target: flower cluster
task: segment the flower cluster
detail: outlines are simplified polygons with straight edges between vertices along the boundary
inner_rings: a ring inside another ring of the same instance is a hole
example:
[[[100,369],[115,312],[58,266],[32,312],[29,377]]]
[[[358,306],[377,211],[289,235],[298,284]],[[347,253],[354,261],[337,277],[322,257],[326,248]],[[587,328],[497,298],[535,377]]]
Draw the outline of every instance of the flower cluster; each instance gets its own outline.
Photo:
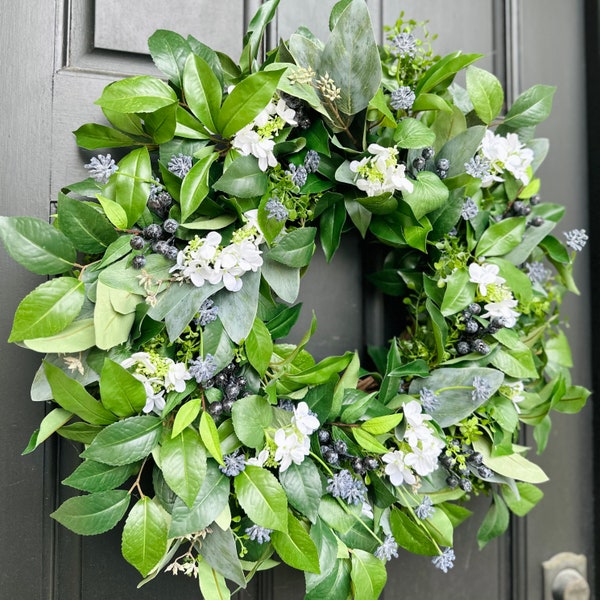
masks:
[[[280,471],[284,471],[293,463],[298,465],[302,463],[310,451],[310,435],[319,428],[320,424],[318,418],[310,411],[306,402],[300,402],[298,405],[293,407],[293,416],[291,420],[291,426],[286,428],[280,428],[274,433],[273,440],[276,446],[274,458],[279,465]]]

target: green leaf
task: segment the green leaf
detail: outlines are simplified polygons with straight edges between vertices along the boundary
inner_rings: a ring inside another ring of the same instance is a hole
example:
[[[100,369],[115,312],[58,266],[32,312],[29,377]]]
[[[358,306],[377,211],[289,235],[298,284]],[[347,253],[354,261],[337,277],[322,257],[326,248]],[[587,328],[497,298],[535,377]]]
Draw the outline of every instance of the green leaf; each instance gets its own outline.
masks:
[[[476,286],[470,280],[469,272],[464,269],[456,269],[446,280],[446,287],[441,307],[440,307],[442,315],[449,316],[458,312],[470,304],[473,300],[475,296]]]
[[[101,211],[89,204],[69,197],[59,192],[58,207],[58,226],[72,242],[78,250],[92,254],[102,253],[119,236],[114,228],[107,220]]]
[[[37,352],[44,353],[74,353],[86,350],[95,345],[95,335],[93,319],[77,319],[59,333],[53,336],[49,336],[41,338],[36,338],[24,340],[22,344],[26,347]]]
[[[128,314],[123,314],[114,309],[111,299],[111,294],[117,294],[117,296],[122,296],[123,292],[105,285],[99,280],[96,289],[96,303],[94,309],[94,323],[96,339],[96,345],[101,349],[107,350],[127,341],[132,326],[135,320],[135,306]]]
[[[146,403],[146,393],[143,383],[137,379],[123,367],[119,364],[107,358],[106,358],[103,364],[100,380],[100,392],[103,405],[109,410],[119,417],[129,417],[142,411]]]
[[[521,243],[526,226],[526,217],[510,217],[489,226],[483,233],[480,238],[475,250],[475,256],[503,256],[515,248]]]
[[[232,411],[232,418],[235,434],[242,443],[247,446],[258,449],[263,447],[265,442],[264,430],[270,426],[273,417],[271,404],[263,396],[251,395],[239,399],[233,404]]]
[[[281,77],[285,70],[278,70],[274,71],[263,71],[251,74],[240,82],[225,99],[221,108],[216,125],[217,131],[224,137],[228,138],[232,136],[249,123],[266,107],[271,100]]]
[[[356,200],[359,204],[368,210],[371,214],[388,214],[392,213],[397,209],[398,203],[392,193],[386,193],[376,196],[357,197]]]
[[[243,39],[243,48],[240,60],[240,65],[243,71],[246,72],[251,71],[253,63],[257,58],[260,45],[263,40],[265,30],[268,24],[273,19],[280,0],[268,0],[261,4],[250,21]]]
[[[447,158],[450,162],[450,167],[448,171],[448,178],[464,174],[464,164],[474,157],[486,132],[486,126],[471,126],[448,141],[440,150],[437,154],[438,158]]]
[[[528,347],[519,347],[511,350],[500,348],[497,349],[490,360],[491,364],[510,377],[519,378],[537,378],[538,376],[532,352]]]
[[[539,488],[532,484],[521,482],[516,482],[516,491],[511,486],[505,485],[501,487],[504,500],[512,512],[517,515],[523,517],[540,502],[545,494]]]
[[[390,524],[392,533],[397,543],[410,552],[416,554],[432,556],[438,554],[438,549],[428,533],[408,515],[401,510],[393,507],[390,514]]]
[[[282,486],[286,493],[290,505],[315,523],[317,519],[320,501],[323,494],[323,486],[319,470],[311,459],[306,458],[302,463],[298,464],[292,463],[286,470],[279,473],[279,478]]]
[[[256,318],[252,328],[246,339],[245,346],[247,357],[250,363],[256,370],[262,378],[269,366],[273,348],[273,342],[268,328],[260,319]]]
[[[213,185],[213,189],[224,192],[224,193],[242,198],[251,198],[261,196],[266,193],[268,185],[268,179],[266,173],[261,170],[255,157],[250,155],[237,157],[227,168],[222,175]]]
[[[162,431],[162,422],[159,417],[148,415],[141,415],[127,418],[108,426],[98,434],[88,448],[80,456],[115,466],[132,463],[142,459],[149,455],[158,444]]]
[[[160,464],[164,478],[171,489],[191,508],[200,490],[206,474],[206,453],[199,435],[196,431],[190,428],[186,428],[181,433],[174,437],[166,436],[162,443],[160,451]]]
[[[53,397],[56,403],[66,410],[78,416],[85,421],[91,424],[100,425],[105,425],[113,423],[118,418],[110,412],[88,392],[82,384],[69,377],[63,370],[44,360],[44,373],[51,388]]]
[[[501,82],[491,73],[482,69],[473,66],[469,66],[466,71],[466,81],[467,91],[476,113],[483,122],[488,125],[497,117],[501,110],[504,100],[504,93]]]
[[[62,481],[62,483],[69,486],[83,491],[92,492],[99,492],[111,490],[123,484],[137,469],[139,465],[135,463],[129,465],[113,466],[90,460],[84,460],[75,470],[72,474]]]
[[[103,430],[103,426],[97,425],[93,425],[83,422],[76,422],[60,428],[57,432],[61,437],[77,442],[85,444],[90,444],[93,440],[99,431]]]
[[[451,521],[444,511],[436,507],[433,511],[432,515],[423,521],[423,523],[433,538],[439,545],[448,546],[453,546],[453,526]]]
[[[127,214],[121,205],[114,201],[99,194],[96,195],[96,196],[108,220],[116,227],[120,229],[127,229],[128,219]]]
[[[288,525],[287,498],[284,491],[276,477],[269,471],[258,466],[247,465],[243,471],[235,477],[234,482],[235,490],[239,504],[254,523],[263,527],[283,532],[287,531]]]
[[[201,415],[199,430],[202,441],[210,454],[219,464],[224,465],[218,432],[214,421],[211,415],[204,410]]]
[[[144,119],[145,129],[151,137],[155,144],[164,144],[172,140],[176,132],[178,107],[175,103],[153,112],[145,114]]]
[[[317,69],[319,75],[329,74],[337,88],[341,90],[341,96],[336,102],[337,109],[345,115],[354,115],[367,107],[379,88],[381,77],[381,67],[378,50],[368,9],[364,2],[351,2],[339,16],[324,48]]]
[[[105,87],[100,98],[95,103],[103,108],[122,113],[148,113],[176,103],[177,97],[174,91],[163,81],[154,77],[142,75],[116,81]]]
[[[274,317],[269,320],[266,324],[271,336],[272,340],[285,337],[289,334],[292,328],[297,321],[303,305],[301,303],[291,307],[286,307]]]
[[[201,594],[204,600],[229,600],[231,597],[231,593],[226,584],[225,578],[204,560],[199,560],[197,564],[198,570],[198,576]]]
[[[421,78],[417,86],[416,91],[417,96],[423,93],[429,92],[441,84],[449,85],[456,74],[461,70],[482,57],[482,54],[463,54],[459,51],[447,55],[435,62]]]
[[[184,223],[198,208],[207,195],[209,190],[209,179],[210,169],[213,163],[218,158],[218,154],[213,152],[195,163],[183,180],[181,187],[180,203],[181,209],[181,221]]]
[[[371,553],[364,550],[354,548],[351,553],[351,578],[356,600],[377,600],[386,584],[387,574],[384,561],[380,560]]]
[[[428,171],[420,171],[413,182],[414,188],[412,192],[403,192],[403,199],[410,207],[415,217],[419,221],[427,214],[443,206],[448,199],[449,195],[448,189],[435,173]]]
[[[127,510],[130,500],[130,496],[126,490],[110,490],[71,498],[67,500],[54,512],[50,516],[72,531],[80,535],[94,535],[106,532],[114,527],[121,519]]]
[[[178,88],[182,87],[183,72],[186,59],[191,52],[190,44],[180,35],[172,31],[164,30],[157,30],[148,38],[148,47],[154,63]]]
[[[173,426],[172,436],[177,436],[194,421],[199,414],[202,405],[200,397],[188,401],[183,404],[177,412]]]
[[[225,529],[217,522],[211,526],[211,533],[203,540],[198,552],[208,564],[219,572],[242,588],[246,588],[246,580],[238,554],[238,550],[236,546],[236,539],[230,528]]]
[[[193,114],[211,131],[215,131],[221,104],[222,92],[222,85],[207,62],[202,58],[191,53],[186,60],[183,76],[183,87],[187,103]]]
[[[431,146],[434,144],[436,137],[435,133],[419,120],[412,118],[404,118],[399,122],[397,127],[394,132],[393,138],[397,146],[401,148],[414,148],[416,149]]]
[[[150,185],[153,180],[152,169],[148,148],[144,147],[129,152],[118,164],[118,169],[111,177],[104,190],[104,194],[109,200],[113,200],[123,208],[127,216],[127,227],[131,228],[144,212],[150,191]]]
[[[71,241],[60,231],[53,227],[48,222],[32,217],[8,217],[0,216],[0,236],[8,254],[17,262],[33,273],[44,275],[51,275],[63,273],[73,267],[77,257],[77,252]]]
[[[143,497],[134,505],[127,518],[123,529],[122,540],[122,556],[145,577],[156,566],[167,550],[169,521],[168,516],[162,507],[147,497]]]
[[[32,434],[30,441],[25,449],[22,453],[22,455],[28,454],[33,451],[54,433],[61,428],[72,418],[73,414],[69,411],[59,408],[54,408],[43,418],[38,429]]]
[[[394,414],[381,416],[372,418],[362,423],[361,428],[365,431],[374,435],[378,435],[386,433],[395,428],[401,421],[403,417],[403,413],[396,413]]]
[[[486,514],[477,534],[477,540],[480,549],[484,548],[488,542],[502,534],[507,530],[509,523],[509,512],[505,503],[498,495],[494,495],[494,501]]]
[[[84,284],[76,278],[68,277],[61,277],[46,282],[40,285],[26,296],[17,307],[11,332],[8,341],[11,342],[52,336],[64,330],[80,313],[84,299]]]
[[[297,268],[288,267],[276,261],[270,259],[268,255],[263,255],[263,264],[261,270],[262,275],[274,294],[275,294],[285,302],[291,303],[295,302],[298,296],[300,284],[300,270]]]
[[[74,133],[77,145],[88,150],[121,147],[130,147],[136,145],[136,140],[123,132],[108,126],[92,123],[87,123],[77,129]]]
[[[314,543],[307,532],[299,521],[289,512],[288,516],[287,531],[274,531],[271,535],[271,541],[276,552],[283,561],[294,568],[307,572],[316,573],[320,571],[317,549]]]
[[[525,127],[535,126],[547,118],[551,112],[553,97],[556,90],[555,86],[541,85],[534,85],[519,96],[511,107],[504,119],[499,131],[500,134],[505,130],[513,130]]]
[[[382,443],[377,440],[377,438],[362,427],[352,427],[352,433],[356,441],[361,447],[369,452],[379,454],[383,454],[387,453],[389,449],[385,447]]]
[[[509,455],[499,456],[491,456],[491,444],[486,440],[480,439],[473,442],[475,450],[482,454],[484,464],[499,474],[511,478],[530,483],[542,483],[548,480],[548,478],[542,469],[537,465],[528,460],[520,454],[514,453]]]
[[[351,592],[350,571],[350,561],[347,559],[338,559],[333,562],[333,569],[330,574],[309,591],[308,590],[304,600],[321,600],[325,597],[328,600],[348,600]],[[310,573],[306,574],[307,580]]]
[[[346,214],[345,205],[340,202],[336,202],[331,207],[324,211],[319,220],[320,228],[319,232],[320,236],[321,245],[327,261],[331,261],[340,244],[342,231],[346,220]]]
[[[313,227],[305,227],[293,230],[283,236],[279,242],[270,250],[268,254],[269,258],[290,267],[300,268],[308,265],[314,253],[315,248],[314,241],[317,229]]]
[[[202,530],[209,526],[221,513],[227,505],[230,489],[230,482],[228,477],[221,473],[215,461],[208,459],[206,466],[206,474],[199,492],[190,508],[180,499],[176,499],[172,513],[172,520],[169,537],[178,537],[188,535]]]

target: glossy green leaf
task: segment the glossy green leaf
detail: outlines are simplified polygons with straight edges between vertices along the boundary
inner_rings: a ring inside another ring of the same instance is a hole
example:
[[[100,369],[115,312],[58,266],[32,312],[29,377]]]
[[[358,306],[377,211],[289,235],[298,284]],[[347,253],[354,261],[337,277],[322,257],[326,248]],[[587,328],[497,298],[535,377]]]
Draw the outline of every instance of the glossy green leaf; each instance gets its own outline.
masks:
[[[104,191],[104,196],[120,205],[127,215],[127,227],[131,228],[142,214],[145,208],[150,191],[150,186],[153,179],[152,168],[148,149],[144,147],[129,152],[118,164],[118,169],[112,176]]]
[[[534,85],[521,94],[515,101],[507,113],[503,121],[500,131],[505,130],[512,130],[537,125],[548,117],[552,107],[553,97],[556,90],[555,86],[541,85]]]
[[[319,560],[316,546],[300,522],[290,512],[288,516],[287,531],[275,530],[271,535],[271,541],[275,550],[281,559],[287,564],[295,568],[306,572],[319,573]]]
[[[85,421],[91,424],[102,425],[107,425],[113,423],[118,418],[110,412],[97,400],[88,392],[82,384],[69,377],[63,370],[44,360],[44,372],[51,388],[54,401],[64,409],[78,416]]]
[[[146,403],[146,392],[143,383],[137,379],[123,367],[119,364],[106,357],[103,366],[100,379],[100,392],[103,405],[117,416],[122,417],[129,417],[142,411]]]
[[[122,540],[122,553],[124,558],[144,576],[148,575],[167,551],[169,521],[167,513],[156,503],[148,497],[142,497],[132,508],[127,518],[123,529]]]
[[[114,466],[105,464],[90,460],[84,460],[75,470],[72,474],[62,481],[62,483],[69,486],[83,491],[92,492],[99,492],[111,490],[123,484],[127,479],[133,475],[138,466],[137,464]]]
[[[43,418],[38,429],[33,433],[27,446],[22,453],[23,455],[28,454],[34,450],[54,433],[61,428],[73,417],[73,413],[62,408],[54,408]]]
[[[208,459],[206,467],[206,474],[199,492],[190,508],[180,499],[176,499],[172,513],[172,520],[169,537],[177,537],[192,534],[202,530],[209,526],[227,506],[230,490],[230,480],[219,469],[215,461]]]
[[[519,516],[524,516],[540,502],[544,495],[541,489],[529,483],[520,482],[516,482],[516,490],[507,485],[502,485],[502,492],[503,498],[510,510],[515,514]]]
[[[96,345],[102,349],[110,349],[126,341],[135,319],[135,306],[128,314],[123,314],[115,309],[111,300],[111,294],[123,295],[118,290],[114,292],[115,288],[111,288],[98,281],[96,289],[96,301],[94,309],[94,322],[96,337]]]
[[[142,459],[149,455],[158,444],[162,431],[162,422],[159,417],[148,415],[144,415],[126,418],[108,426],[97,435],[89,447],[85,449],[81,456],[107,464],[116,466],[129,464]]]
[[[63,273],[71,269],[74,265],[77,255],[76,250],[71,241],[60,231],[53,227],[46,221],[32,217],[8,217],[0,216],[0,236],[8,254],[17,262],[33,273],[44,275],[51,275]]]
[[[209,180],[210,168],[218,157],[218,153],[211,153],[194,164],[183,180],[181,188],[180,202],[181,210],[181,221],[184,223],[199,207],[208,194],[209,188]]]
[[[156,77],[141,75],[116,81],[105,87],[100,98],[95,103],[103,108],[123,113],[148,113],[176,103],[177,99],[175,92],[164,82]]]
[[[50,515],[61,524],[79,535],[96,535],[110,530],[121,520],[128,508],[130,501],[130,496],[126,490],[110,490],[71,498],[62,503],[60,507]]]
[[[341,242],[341,236],[344,225],[346,221],[346,214],[345,205],[340,202],[336,202],[331,207],[324,211],[320,218],[320,228],[319,232],[321,244],[327,261],[331,261]]]
[[[396,508],[392,508],[390,516],[390,524],[392,533],[397,543],[403,548],[415,554],[432,556],[438,554],[438,550],[427,531],[412,518],[401,510]]]
[[[508,253],[519,245],[523,238],[526,226],[526,217],[511,217],[500,221],[489,226],[483,233],[480,238],[475,250],[475,256],[502,256]]]
[[[303,462],[298,465],[293,463],[284,471],[279,472],[279,478],[282,486],[286,493],[290,505],[315,523],[317,519],[320,501],[323,494],[323,486],[319,470],[313,461],[307,458]]]
[[[263,527],[284,532],[288,530],[287,498],[284,490],[275,476],[269,471],[258,466],[247,465],[244,470],[234,478],[234,486],[236,495],[240,505],[254,523]]]
[[[329,600],[348,600],[351,592],[350,569],[350,560],[346,559],[338,559],[333,562],[333,569],[330,574],[309,591],[305,597],[305,600],[321,600],[326,597]],[[311,573],[307,573],[307,578],[310,574]]]
[[[76,139],[77,145],[88,150],[121,147],[130,147],[136,145],[136,140],[129,135],[111,127],[93,123],[87,123],[77,129],[74,133]]]
[[[250,363],[256,370],[261,377],[263,377],[269,365],[273,349],[273,342],[268,328],[260,319],[256,318],[245,342],[246,355]]]
[[[300,282],[300,269],[286,266],[276,261],[269,259],[268,254],[263,256],[263,264],[261,270],[262,275],[271,288],[274,293],[285,302],[291,303],[295,302],[299,294]]]
[[[268,104],[271,100],[284,70],[263,71],[249,75],[238,84],[226,98],[223,103],[216,124],[218,132],[224,137],[231,137],[255,118]]]
[[[386,433],[395,428],[401,421],[403,417],[403,413],[396,413],[394,414],[381,416],[370,419],[361,424],[361,428],[365,431],[374,435],[378,435]]]
[[[467,91],[476,113],[483,123],[489,125],[498,115],[502,108],[504,100],[504,93],[501,82],[491,73],[485,70],[470,65],[466,71],[466,81]]]
[[[290,267],[303,267],[308,265],[314,253],[315,248],[314,241],[317,229],[313,227],[303,227],[291,231],[285,234],[272,249],[268,253],[269,258]]]
[[[356,548],[351,551],[351,577],[354,593],[354,597],[358,600],[377,600],[382,592],[387,580],[387,575],[385,563],[369,552]]]
[[[208,564],[219,572],[242,588],[246,588],[246,579],[243,572],[236,545],[236,539],[231,529],[225,527],[216,523],[211,526],[211,532],[203,541],[199,549],[199,553]]]
[[[519,347],[514,349],[508,349],[498,348],[490,360],[491,364],[510,377],[519,378],[538,378],[533,355],[530,349],[526,347]]]
[[[404,118],[399,122],[397,127],[394,132],[393,138],[397,146],[401,148],[422,148],[434,145],[436,137],[435,132],[430,129],[423,123],[419,120],[412,118]]]
[[[449,85],[454,77],[458,72],[482,57],[482,54],[463,54],[459,51],[445,55],[442,59],[435,62],[421,78],[417,86],[416,91],[417,96],[423,93],[429,92],[441,84]]]
[[[387,453],[389,449],[384,446],[377,438],[362,427],[352,427],[352,434],[357,443],[365,450],[368,452],[378,454],[383,454]]]
[[[229,600],[231,597],[231,593],[226,584],[225,578],[204,560],[200,560],[197,564],[198,570],[198,576],[201,594],[204,600]]]
[[[477,540],[480,549],[484,548],[488,542],[504,533],[508,529],[510,515],[507,506],[500,496],[494,495],[494,501],[488,510],[480,527],[477,534]]]
[[[449,140],[438,152],[437,158],[447,158],[450,162],[450,167],[448,171],[448,178],[464,174],[464,164],[468,162],[476,153],[485,134],[486,130],[486,126],[472,126]]]
[[[77,279],[69,277],[61,277],[46,282],[38,286],[24,298],[16,309],[12,329],[8,340],[9,342],[53,336],[63,331],[80,313],[84,299],[84,287],[82,282]]]
[[[187,103],[193,114],[211,131],[215,131],[221,104],[222,92],[222,85],[207,62],[202,58],[191,53],[187,58],[183,74],[183,87]]]
[[[126,212],[121,205],[114,201],[99,194],[96,195],[96,196],[107,218],[113,225],[119,229],[126,229],[128,221],[127,213]]]
[[[148,39],[148,46],[152,59],[155,64],[177,87],[181,88],[183,76],[184,66],[186,63],[186,59],[191,52],[191,48],[188,42],[180,35],[175,32],[161,29],[154,32]]]
[[[357,1],[350,3],[339,16],[323,50],[318,65],[318,75],[328,73],[340,90],[341,96],[336,102],[337,109],[345,115],[354,115],[367,107],[379,88],[381,77],[381,66],[372,24],[366,3]]]
[[[219,464],[224,465],[218,432],[214,421],[211,415],[204,410],[201,415],[199,430],[202,441],[209,453]]]
[[[447,278],[445,291],[441,307],[440,307],[442,315],[447,316],[454,314],[465,308],[474,300],[476,288],[475,284],[471,282],[469,272],[465,269],[457,269]]]
[[[249,23],[243,39],[243,48],[240,60],[240,65],[243,71],[246,72],[251,71],[253,63],[258,57],[258,53],[267,25],[273,19],[280,0],[268,0],[259,6]]]
[[[200,410],[202,405],[200,397],[185,402],[178,410],[174,421],[172,435],[177,436],[189,426],[196,418],[200,414]]]
[[[176,130],[178,109],[178,105],[173,104],[144,115],[144,123],[145,129],[155,144],[164,144],[172,140],[175,134]]]
[[[403,192],[403,199],[410,207],[416,219],[419,220],[427,214],[443,206],[448,199],[449,195],[448,189],[435,173],[428,171],[420,171],[413,182],[414,188],[412,192]]]
[[[199,492],[206,475],[206,453],[199,434],[191,428],[187,428],[175,437],[166,436],[162,443],[160,450],[160,465],[165,479],[170,488],[191,508]]]
[[[271,336],[272,340],[285,337],[287,336],[297,321],[302,308],[302,304],[298,304],[290,307],[286,307],[274,317],[269,320],[266,324]]]
[[[317,517],[310,529],[309,535],[315,544],[318,554],[320,571],[318,574],[310,573],[305,573],[306,588],[306,592],[309,593],[323,583],[326,578],[336,569],[337,565],[338,546],[337,539],[332,530],[321,519]]]
[[[268,180],[266,173],[260,169],[256,157],[250,156],[240,156],[234,160],[227,168],[222,175],[213,185],[213,189],[235,196],[242,198],[251,198],[261,196],[267,192]]]

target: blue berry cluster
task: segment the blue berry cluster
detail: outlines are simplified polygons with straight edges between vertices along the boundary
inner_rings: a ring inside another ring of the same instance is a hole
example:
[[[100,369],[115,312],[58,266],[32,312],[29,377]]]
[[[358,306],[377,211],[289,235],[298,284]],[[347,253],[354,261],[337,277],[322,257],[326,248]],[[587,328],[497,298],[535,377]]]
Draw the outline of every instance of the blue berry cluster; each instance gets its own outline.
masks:
[[[363,476],[369,471],[376,470],[379,466],[379,462],[375,457],[371,456],[360,457],[353,455],[348,451],[348,447],[346,442],[342,440],[333,440],[330,432],[325,429],[320,429],[317,434],[320,446],[321,455],[326,462],[333,466],[339,466],[343,463],[347,465],[358,475]]]
[[[233,361],[212,378],[204,382],[203,387],[206,389],[216,388],[220,393],[220,399],[212,401],[208,407],[208,412],[213,418],[217,418],[224,414],[230,414],[234,403],[239,398],[250,394],[246,389],[248,383],[246,377],[242,374],[236,374],[237,366]]]

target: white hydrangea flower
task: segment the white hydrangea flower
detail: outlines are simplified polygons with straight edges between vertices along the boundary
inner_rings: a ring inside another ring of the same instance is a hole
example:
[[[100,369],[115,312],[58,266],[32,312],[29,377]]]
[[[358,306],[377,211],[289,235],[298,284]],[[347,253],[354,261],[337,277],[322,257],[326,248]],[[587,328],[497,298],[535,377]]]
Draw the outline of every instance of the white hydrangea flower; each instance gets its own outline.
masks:
[[[243,156],[252,155],[258,159],[259,167],[262,171],[266,171],[268,167],[275,167],[278,163],[276,158],[273,153],[275,143],[273,139],[261,137],[259,133],[253,129],[254,124],[250,124],[245,127],[236,133],[232,141],[232,147],[238,150]]]
[[[484,305],[485,313],[481,315],[484,318],[497,318],[501,320],[504,326],[510,328],[515,325],[520,313],[514,310],[518,303],[512,296],[503,299],[497,302],[491,302]]]
[[[264,449],[259,452],[257,456],[247,459],[246,460],[246,464],[260,467],[264,466],[270,455],[269,451],[268,449]]]
[[[310,451],[310,440],[308,436],[299,435],[294,431],[287,431],[284,429],[278,429],[274,436],[274,441],[276,445],[275,460],[280,463],[280,471],[285,471],[292,463],[301,464]]]
[[[487,296],[487,285],[499,285],[505,282],[505,279],[498,275],[499,271],[499,267],[494,264],[487,263],[479,264],[474,262],[469,265],[470,282],[478,284],[479,293],[483,296]]]
[[[171,391],[182,392],[185,390],[187,380],[191,379],[191,375],[187,369],[185,363],[175,363],[169,359],[169,365],[168,370],[164,378],[164,385],[167,392]]]
[[[491,130],[487,130],[481,143],[479,150],[480,154],[490,163],[490,175],[482,180],[482,185],[487,186],[496,181],[503,181],[502,172],[507,171],[526,185],[531,181],[527,171],[533,161],[534,155],[532,150],[521,143],[516,133],[508,133],[506,137],[494,134]]]
[[[386,463],[385,472],[394,486],[398,486],[404,483],[411,485],[416,484],[416,478],[405,462],[405,453],[399,450],[394,451],[383,455],[382,460]]]
[[[320,427],[320,423],[318,419],[310,410],[306,402],[301,402],[296,406],[294,408],[294,415],[291,420],[293,426],[303,435],[310,435]]]
[[[422,476],[427,476],[438,468],[438,457],[444,447],[444,443],[431,432],[428,436],[422,437],[416,445],[411,445],[412,452],[408,453],[404,459],[405,464],[413,468],[416,473]]]

